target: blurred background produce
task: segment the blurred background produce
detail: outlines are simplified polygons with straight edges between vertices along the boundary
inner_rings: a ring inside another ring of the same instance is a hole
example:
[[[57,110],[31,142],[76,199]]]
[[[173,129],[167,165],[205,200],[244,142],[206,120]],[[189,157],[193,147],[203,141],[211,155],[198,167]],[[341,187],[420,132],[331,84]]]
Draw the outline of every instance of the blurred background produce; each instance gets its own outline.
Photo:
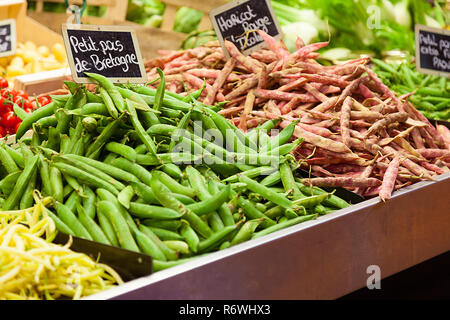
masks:
[[[61,43],[56,43],[50,48],[46,46],[37,46],[34,42],[28,41],[24,43],[18,43],[17,50],[15,54],[16,55],[0,58],[0,76],[5,78],[12,84],[13,79],[17,76],[45,71],[53,70],[68,67],[65,49]]]

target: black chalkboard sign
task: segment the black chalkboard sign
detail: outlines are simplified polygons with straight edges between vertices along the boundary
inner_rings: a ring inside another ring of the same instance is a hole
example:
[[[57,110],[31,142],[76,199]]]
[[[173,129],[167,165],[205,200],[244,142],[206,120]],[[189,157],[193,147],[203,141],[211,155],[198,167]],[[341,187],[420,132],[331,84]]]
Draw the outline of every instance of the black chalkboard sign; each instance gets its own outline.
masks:
[[[415,25],[416,49],[416,67],[419,72],[427,74],[450,77],[450,30],[434,28],[421,25]]]
[[[74,81],[81,83],[90,83],[90,79],[85,76],[85,72],[97,73],[102,75],[117,83],[144,83],[148,80],[134,29],[130,27],[122,26],[104,26],[82,25],[74,25],[64,24],[62,28],[65,45],[69,63]]]
[[[16,23],[14,19],[9,19],[5,20],[0,20],[0,57],[8,56],[14,54],[16,50]]]
[[[270,0],[236,0],[214,9],[210,13],[210,18],[223,49],[226,54],[227,52],[223,44],[224,40],[232,41],[239,50],[245,54],[249,54],[265,45],[264,40],[255,32],[249,32],[247,31],[262,30],[277,39],[282,38],[282,32],[273,10]]]

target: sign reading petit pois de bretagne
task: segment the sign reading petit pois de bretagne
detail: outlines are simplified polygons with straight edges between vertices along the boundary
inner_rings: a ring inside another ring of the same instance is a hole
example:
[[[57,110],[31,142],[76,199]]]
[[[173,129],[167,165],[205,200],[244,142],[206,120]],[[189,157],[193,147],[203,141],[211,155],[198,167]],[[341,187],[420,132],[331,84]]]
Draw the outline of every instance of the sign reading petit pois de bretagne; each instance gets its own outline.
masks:
[[[5,20],[0,20],[0,57],[10,56],[15,54],[16,48],[16,21],[13,19],[9,19]]]
[[[441,76],[450,77],[450,30],[429,27],[421,25],[416,25],[415,28],[416,60],[416,67],[419,72],[426,74]]]
[[[144,83],[148,80],[134,28],[123,26],[103,26],[62,24],[62,32],[67,54],[68,60],[72,75],[74,81],[80,83],[89,83],[93,82],[85,75],[85,72],[101,74],[116,83]]]
[[[226,4],[211,11],[209,15],[213,26],[216,32],[219,41],[228,59],[228,53],[224,45],[224,41],[227,40],[235,44],[238,49],[244,54],[247,55],[259,49],[265,45],[264,41],[260,35],[255,31],[260,29],[276,39],[280,39],[282,36],[281,28],[274,13],[270,0],[237,0]]]

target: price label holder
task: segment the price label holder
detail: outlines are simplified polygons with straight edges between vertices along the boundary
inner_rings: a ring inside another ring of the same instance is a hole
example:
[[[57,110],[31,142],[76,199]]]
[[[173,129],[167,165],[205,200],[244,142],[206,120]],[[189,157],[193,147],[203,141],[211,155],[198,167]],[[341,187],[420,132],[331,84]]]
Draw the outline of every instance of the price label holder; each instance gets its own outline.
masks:
[[[0,20],[0,57],[10,56],[15,54],[16,50],[17,35],[16,34],[16,23],[15,19],[8,19],[4,20]]]
[[[435,75],[450,78],[450,30],[429,27],[421,25],[415,25],[415,32],[416,56],[416,68],[420,73]]]
[[[66,49],[68,60],[72,75],[74,81],[80,83],[92,83],[93,81],[86,76],[84,72],[97,73],[106,77],[114,83],[144,83],[148,81],[135,30],[131,27],[125,26],[101,26],[77,24],[62,24],[62,34]]]
[[[247,55],[265,46],[264,41],[257,32],[248,32],[251,31],[262,30],[276,39],[282,39],[282,31],[271,4],[270,0],[236,0],[219,7],[211,11],[209,15],[219,41],[227,58],[230,58],[223,41],[227,40],[235,44],[238,49],[244,54]]]

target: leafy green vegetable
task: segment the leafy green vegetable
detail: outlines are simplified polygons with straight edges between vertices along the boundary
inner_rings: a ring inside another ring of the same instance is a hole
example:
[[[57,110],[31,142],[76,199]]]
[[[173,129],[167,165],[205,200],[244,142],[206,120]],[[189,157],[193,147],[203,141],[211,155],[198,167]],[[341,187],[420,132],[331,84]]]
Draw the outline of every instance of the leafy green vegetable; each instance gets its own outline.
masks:
[[[186,7],[180,7],[177,11],[175,18],[173,31],[184,33],[189,33],[193,31],[197,30],[199,24],[203,16],[203,12],[193,9]]]

